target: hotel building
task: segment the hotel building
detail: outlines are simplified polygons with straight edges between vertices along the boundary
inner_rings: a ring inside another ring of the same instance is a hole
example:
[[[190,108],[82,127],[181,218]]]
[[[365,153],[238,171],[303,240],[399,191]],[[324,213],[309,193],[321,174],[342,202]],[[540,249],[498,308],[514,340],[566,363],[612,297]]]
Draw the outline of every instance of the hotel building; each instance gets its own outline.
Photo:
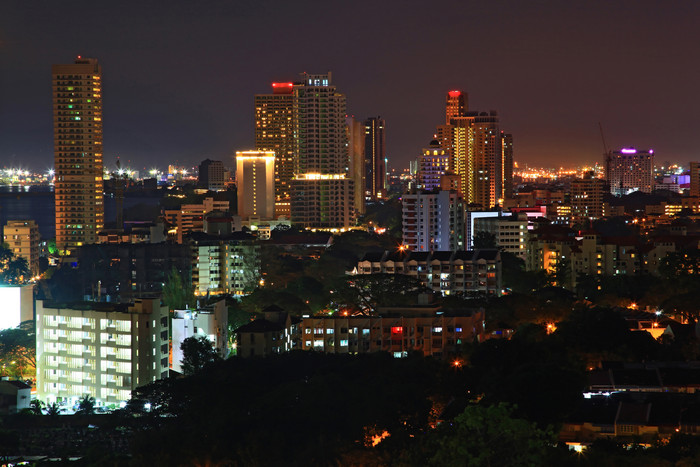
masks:
[[[654,151],[650,149],[645,151],[632,148],[622,148],[621,150],[609,152],[606,156],[605,165],[605,171],[606,179],[610,186],[610,192],[616,196],[622,196],[636,191],[640,191],[646,193],[651,193],[654,185]]]

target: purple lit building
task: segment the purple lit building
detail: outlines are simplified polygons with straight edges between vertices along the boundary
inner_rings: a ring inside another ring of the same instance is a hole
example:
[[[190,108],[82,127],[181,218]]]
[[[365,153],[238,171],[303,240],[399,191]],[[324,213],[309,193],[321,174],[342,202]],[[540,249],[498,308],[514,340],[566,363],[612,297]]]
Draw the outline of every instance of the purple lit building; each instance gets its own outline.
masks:
[[[634,148],[622,148],[621,150],[609,152],[606,156],[605,164],[606,170],[606,179],[609,183],[611,193],[616,196],[622,196],[637,191],[648,193],[653,192],[654,182],[653,172],[654,166],[654,152],[652,149],[646,150],[638,150]]]
[[[418,162],[418,179],[419,187],[426,191],[433,191],[441,189],[441,177],[447,173],[449,161],[449,155],[446,150],[441,147],[440,143],[436,140],[432,140],[428,148],[424,148]]]

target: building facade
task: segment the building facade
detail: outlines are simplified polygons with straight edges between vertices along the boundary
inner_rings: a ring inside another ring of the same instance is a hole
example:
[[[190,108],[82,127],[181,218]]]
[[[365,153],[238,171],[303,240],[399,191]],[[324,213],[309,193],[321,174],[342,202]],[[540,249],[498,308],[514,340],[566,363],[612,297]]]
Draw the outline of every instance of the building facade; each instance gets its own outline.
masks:
[[[172,347],[172,361],[169,368],[182,374],[182,361],[184,357],[181,346],[186,338],[205,336],[212,344],[219,357],[225,359],[228,355],[228,311],[225,300],[220,300],[214,304],[201,308],[196,308],[184,310],[174,310],[171,321]]]
[[[330,73],[315,75],[303,73],[301,84],[293,86],[294,112],[294,178],[291,185],[291,219],[293,223],[307,228],[330,229],[346,229],[353,225],[355,220],[354,203],[354,193],[355,187],[349,169],[347,133],[345,124],[346,106],[346,96],[338,92],[332,82]]]
[[[294,177],[294,97],[293,89],[294,82],[274,82],[272,86],[272,94],[257,94],[254,99],[255,111],[255,149],[259,151],[273,151],[275,156],[275,182],[276,216],[284,215],[289,218],[290,212],[291,182]]]
[[[365,181],[366,185],[364,190],[365,198],[372,200],[383,199],[386,195],[386,144],[385,129],[386,125],[385,120],[380,117],[372,117],[364,120],[365,148],[364,152],[365,158]]]
[[[137,300],[132,304],[114,304],[91,302],[84,302],[67,305],[37,300],[36,321],[37,398],[48,403],[63,401],[73,404],[86,395],[94,397],[98,405],[117,405],[130,399],[132,389],[168,376],[169,339],[168,334],[168,309],[160,304],[160,299]]]
[[[346,125],[348,137],[349,160],[350,176],[355,187],[362,187],[366,186],[365,179],[365,125],[351,116],[350,116],[346,118]],[[353,196],[355,213],[358,217],[364,215],[366,211],[366,201],[365,192],[361,189],[356,189]]]
[[[206,159],[199,166],[199,172],[198,183],[201,188],[204,188],[210,191],[221,191],[225,190],[225,170],[222,161],[218,161]]]
[[[166,210],[163,212],[165,221],[169,224],[168,237],[174,239],[179,243],[183,243],[184,236],[191,232],[202,232],[204,228],[204,218],[206,214],[216,211],[221,212],[229,212],[229,200],[218,201],[211,197],[206,197],[201,204],[182,204],[179,209],[171,210]]]
[[[247,221],[251,216],[263,220],[273,219],[275,215],[275,156],[273,151],[236,151],[236,177],[238,214],[243,221]]]
[[[196,294],[203,296],[228,294],[235,295],[244,295],[256,287],[260,278],[260,247],[255,237],[249,234],[241,232],[235,232],[230,235],[224,236],[215,236],[202,233],[194,233],[188,236],[187,240],[191,251],[191,259],[192,279]]]
[[[409,250],[418,251],[430,251],[441,250],[456,251],[465,249],[465,225],[464,220],[465,206],[458,192],[454,191],[440,190],[442,191],[429,193],[425,192],[406,194],[402,195],[403,246]]]
[[[446,150],[442,148],[438,140],[432,140],[427,148],[423,148],[422,153],[418,160],[418,170],[417,174],[418,182],[418,188],[427,191],[440,190],[442,185],[441,181],[443,176],[447,173],[449,165],[449,155]]]
[[[526,249],[528,229],[528,219],[526,213],[520,213],[505,217],[487,217],[475,218],[474,225],[474,229],[475,235],[481,232],[485,232],[494,236],[495,245],[499,250],[511,253],[523,259],[526,257]]]
[[[73,64],[52,65],[54,141],[54,161],[55,221],[56,245],[59,250],[70,252],[74,247],[97,242],[97,233],[104,227],[103,181],[103,158],[102,151],[103,137],[101,68],[96,59],[78,57]]]
[[[14,255],[25,259],[33,276],[39,274],[39,232],[37,224],[32,220],[11,220],[4,226],[3,233],[3,240],[8,246]]]
[[[380,253],[367,253],[360,260],[353,273],[358,274],[404,274],[415,278],[424,286],[443,295],[456,295],[483,294],[500,296],[502,289],[501,256],[498,250],[492,249],[458,251],[456,252],[446,251],[395,253],[386,252]]]
[[[316,317],[304,318],[300,326],[300,349],[327,353],[342,354],[360,354],[383,351],[388,352],[396,358],[407,357],[409,352],[419,352],[426,356],[445,358],[457,355],[465,343],[471,343],[484,337],[484,311],[481,311],[459,315],[429,314],[414,316],[409,313],[398,316],[382,316]]]
[[[594,177],[592,172],[580,179],[572,180],[570,189],[571,222],[583,224],[604,217],[604,205],[605,181]]]
[[[651,149],[645,151],[632,148],[623,148],[618,151],[611,151],[606,155],[605,166],[606,179],[610,186],[610,192],[616,196],[622,196],[636,191],[640,191],[646,193],[651,193],[654,185],[654,151]]]

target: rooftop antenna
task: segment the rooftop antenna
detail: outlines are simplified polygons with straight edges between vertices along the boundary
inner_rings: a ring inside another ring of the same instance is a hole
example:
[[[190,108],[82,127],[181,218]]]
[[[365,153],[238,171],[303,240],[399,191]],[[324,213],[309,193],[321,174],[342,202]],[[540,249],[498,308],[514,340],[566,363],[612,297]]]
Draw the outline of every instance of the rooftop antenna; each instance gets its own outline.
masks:
[[[598,124],[602,141],[604,149],[604,155],[606,155],[607,157],[608,152],[608,148],[605,139],[602,125],[599,121]]]

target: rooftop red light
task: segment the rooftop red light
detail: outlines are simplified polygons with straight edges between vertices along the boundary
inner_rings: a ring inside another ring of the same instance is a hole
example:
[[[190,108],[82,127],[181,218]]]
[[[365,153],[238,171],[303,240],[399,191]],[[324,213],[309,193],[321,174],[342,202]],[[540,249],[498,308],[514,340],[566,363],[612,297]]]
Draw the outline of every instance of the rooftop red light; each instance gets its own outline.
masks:
[[[462,94],[461,91],[457,90],[453,90],[448,92],[449,97],[454,98],[458,97]]]
[[[272,85],[273,88],[284,87],[293,87],[293,83],[281,83],[273,82]]]

